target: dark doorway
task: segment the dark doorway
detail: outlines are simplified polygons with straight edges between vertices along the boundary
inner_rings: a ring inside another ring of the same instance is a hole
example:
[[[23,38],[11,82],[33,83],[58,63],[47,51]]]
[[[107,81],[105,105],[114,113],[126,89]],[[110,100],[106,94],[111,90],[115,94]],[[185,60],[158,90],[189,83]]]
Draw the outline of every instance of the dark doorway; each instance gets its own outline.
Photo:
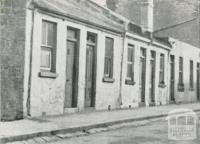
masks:
[[[150,76],[149,87],[150,101],[150,106],[155,106],[155,69],[156,59],[156,55],[155,51],[151,51],[150,66]]]
[[[95,97],[96,73],[96,40],[96,35],[88,32],[87,34],[87,38],[86,55],[86,80],[85,97],[85,107],[94,107],[95,105]]]
[[[200,101],[200,63],[197,63],[197,100]]]
[[[170,103],[174,103],[175,101],[175,60],[174,55],[170,55],[170,88],[169,86],[170,90],[169,88],[170,98]]]
[[[145,106],[145,86],[146,80],[145,82],[146,75],[145,77],[146,73],[146,50],[143,48],[141,48],[140,53],[140,80],[139,84],[140,90],[140,101],[139,105],[141,106]]]
[[[79,57],[79,31],[76,29],[69,27],[71,28],[67,28],[67,50],[66,67],[66,86],[65,103],[65,108],[73,108],[77,107],[78,88],[78,69],[79,65],[78,61]]]

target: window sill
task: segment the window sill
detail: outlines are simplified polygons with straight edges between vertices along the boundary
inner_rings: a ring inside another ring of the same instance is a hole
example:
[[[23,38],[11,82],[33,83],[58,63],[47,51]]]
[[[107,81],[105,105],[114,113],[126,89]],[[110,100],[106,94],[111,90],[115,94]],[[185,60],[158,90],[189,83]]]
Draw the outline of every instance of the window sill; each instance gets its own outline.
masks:
[[[180,92],[184,92],[184,84],[178,84],[178,91]]]
[[[137,83],[132,80],[130,80],[126,79],[125,82],[126,85],[135,85]]]
[[[161,88],[165,88],[166,86],[164,82],[160,83],[159,84],[160,89]]]
[[[115,79],[114,78],[110,78],[104,77],[103,80],[103,82],[110,83],[114,83]]]
[[[42,71],[43,72],[39,72],[39,77],[48,78],[53,78],[54,79],[58,77],[58,74],[52,72]]]

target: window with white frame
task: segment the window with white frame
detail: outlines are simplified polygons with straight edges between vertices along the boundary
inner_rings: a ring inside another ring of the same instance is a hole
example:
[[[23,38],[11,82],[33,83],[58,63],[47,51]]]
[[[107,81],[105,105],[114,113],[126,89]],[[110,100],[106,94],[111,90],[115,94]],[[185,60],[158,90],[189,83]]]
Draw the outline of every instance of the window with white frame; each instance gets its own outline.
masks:
[[[127,79],[130,80],[134,81],[134,45],[128,44],[127,55]]]
[[[56,42],[57,34],[56,23],[51,22],[44,20],[42,22],[42,42],[41,46],[40,61],[40,66],[41,70],[43,70],[52,72],[56,72]]]
[[[104,77],[109,78],[113,78],[113,52],[114,42],[113,38],[107,37],[106,36],[105,43],[105,56],[104,71]]]

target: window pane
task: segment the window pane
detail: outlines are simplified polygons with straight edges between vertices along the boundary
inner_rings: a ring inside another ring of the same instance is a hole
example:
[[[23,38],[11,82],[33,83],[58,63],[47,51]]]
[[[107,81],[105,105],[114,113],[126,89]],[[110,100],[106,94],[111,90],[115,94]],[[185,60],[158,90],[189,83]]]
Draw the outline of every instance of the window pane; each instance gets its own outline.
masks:
[[[133,48],[128,48],[128,55],[127,53],[128,57],[128,61],[130,62],[133,62]]]
[[[146,57],[146,52],[145,48],[141,48],[140,53],[140,54],[142,57]]]
[[[114,42],[112,38],[106,38],[105,43],[105,59],[104,72],[105,76],[112,77],[113,69],[113,44]]]
[[[104,72],[105,76],[110,77],[111,75],[111,60],[109,58],[105,58],[105,68]]]
[[[113,39],[109,38],[106,38],[106,49],[105,56],[112,58],[110,57],[112,57],[113,43]]]
[[[181,116],[177,118],[177,124],[180,125],[186,125],[187,124],[186,120],[186,116]]]
[[[132,64],[127,64],[127,76],[128,78],[132,78],[133,76],[132,68]]]
[[[42,23],[42,39],[41,54],[40,65],[42,68],[43,69],[48,70],[54,72],[56,72],[56,40],[57,36],[56,23],[51,22],[43,20]]]
[[[164,69],[164,55],[162,53],[160,56],[160,70],[163,71]]]
[[[155,51],[151,51],[151,59],[155,59],[156,54]]]
[[[159,79],[161,80],[159,80],[161,83],[164,82],[164,54],[161,54],[160,57],[160,78]]]
[[[181,57],[179,57],[179,83],[181,83],[182,85],[183,81],[183,58]]]
[[[183,58],[181,56],[179,59],[179,70],[182,71],[183,69]]]
[[[55,43],[56,41],[56,27],[54,23],[48,23],[48,35],[47,44],[48,46],[52,46],[52,47],[56,45]]]
[[[88,33],[87,36],[87,42],[90,43],[91,43],[95,44],[96,42],[96,38],[94,34],[92,34]]]
[[[77,34],[76,30],[68,28],[67,33],[67,38],[70,39],[76,39],[77,37],[77,36],[76,32]]]
[[[42,48],[41,51],[41,57],[40,61],[41,67],[48,69],[51,69],[51,49],[47,48]]]
[[[181,72],[179,72],[179,83],[182,84],[183,82],[183,73]]]
[[[42,44],[44,45],[48,44],[46,42],[46,36],[47,38],[46,32],[47,34],[46,28],[47,24],[46,26],[46,22],[43,21],[42,24]]]
[[[194,125],[195,120],[194,117],[190,116],[188,116],[187,119],[187,125]]]

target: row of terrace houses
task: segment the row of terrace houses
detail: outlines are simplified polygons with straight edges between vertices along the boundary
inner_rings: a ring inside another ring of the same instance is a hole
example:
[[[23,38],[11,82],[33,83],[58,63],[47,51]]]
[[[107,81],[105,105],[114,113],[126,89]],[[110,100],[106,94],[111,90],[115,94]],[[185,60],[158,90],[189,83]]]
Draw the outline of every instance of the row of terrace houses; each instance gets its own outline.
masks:
[[[23,118],[27,116],[56,115],[68,113],[84,111],[89,109],[100,110],[105,110],[125,108],[135,108],[143,106],[152,106],[165,105],[178,102],[194,102],[200,100],[200,49],[172,38],[168,38],[156,37],[152,32],[152,21],[149,17],[146,21],[146,27],[140,27],[127,19],[115,13],[88,0],[36,0],[28,1],[24,0],[19,4],[13,0],[11,3],[1,2],[1,16],[4,16],[5,23],[1,23],[1,27],[8,29],[12,27],[13,31],[5,31],[1,30],[1,48],[5,52],[1,54],[0,97],[0,106],[1,104],[0,116],[1,120],[14,120]],[[152,3],[150,1],[142,11],[144,15],[150,16],[153,11]],[[16,21],[10,21],[14,17],[18,17]],[[23,39],[19,40],[17,35],[21,35]]]

